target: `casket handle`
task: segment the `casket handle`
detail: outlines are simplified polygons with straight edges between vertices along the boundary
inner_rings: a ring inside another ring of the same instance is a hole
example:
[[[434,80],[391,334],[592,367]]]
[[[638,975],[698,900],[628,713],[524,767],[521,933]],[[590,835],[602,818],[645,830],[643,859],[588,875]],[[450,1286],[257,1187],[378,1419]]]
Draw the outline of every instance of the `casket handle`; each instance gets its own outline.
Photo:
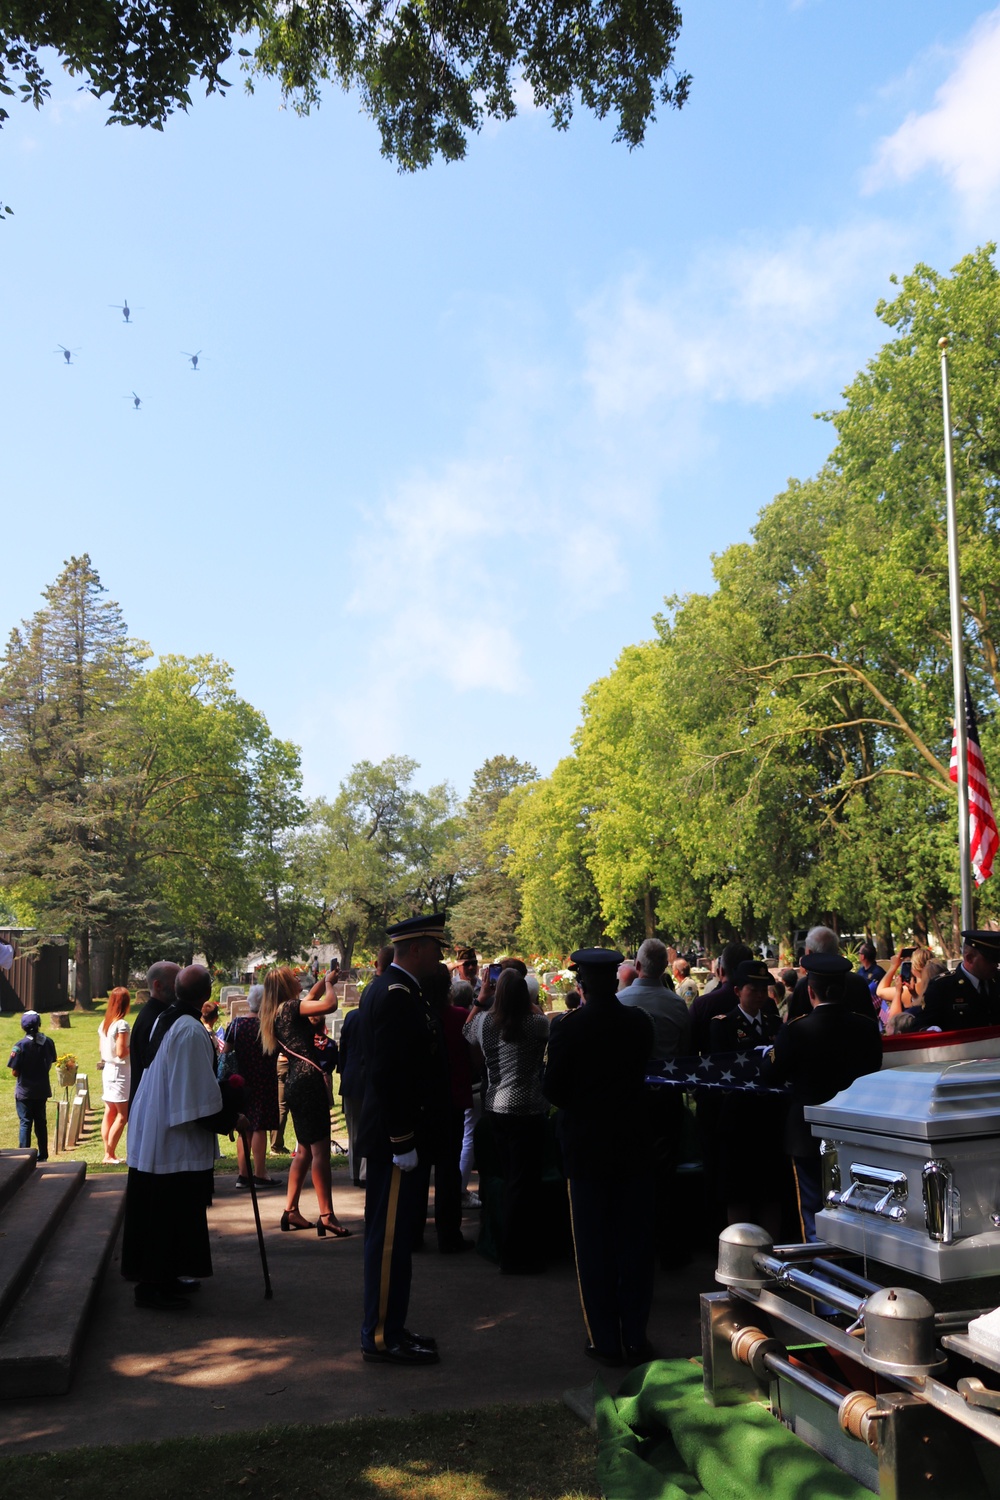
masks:
[[[952,1186],[953,1180],[950,1164],[942,1159],[931,1159],[926,1162],[922,1170],[922,1178],[926,1228],[931,1239],[944,1244],[953,1244]]]
[[[908,1195],[908,1182],[906,1174],[862,1163],[852,1163],[850,1169],[851,1183],[842,1193],[832,1189],[827,1195],[826,1202],[833,1207],[843,1207],[885,1218],[897,1223],[906,1219],[906,1210],[901,1203]],[[860,1196],[864,1193],[880,1192],[880,1196],[873,1203],[869,1197]]]

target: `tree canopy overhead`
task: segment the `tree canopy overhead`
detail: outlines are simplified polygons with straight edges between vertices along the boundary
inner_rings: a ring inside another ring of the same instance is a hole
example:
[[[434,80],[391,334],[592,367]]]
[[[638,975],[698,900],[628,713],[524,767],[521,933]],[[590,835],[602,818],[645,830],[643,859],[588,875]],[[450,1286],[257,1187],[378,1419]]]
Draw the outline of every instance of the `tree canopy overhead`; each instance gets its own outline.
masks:
[[[200,81],[210,93],[231,86],[223,73],[236,52],[252,89],[254,76],[274,77],[296,109],[305,112],[319,103],[324,84],[331,80],[356,93],[380,131],[383,153],[406,171],[426,166],[437,156],[457,160],[486,119],[508,120],[517,113],[516,93],[523,86],[559,129],[568,126],[577,99],[598,117],[615,119],[615,139],[639,146],[659,106],[680,108],[687,97],[690,79],[672,67],[682,17],[674,0],[341,0],[76,0],[39,5],[33,0],[11,0],[0,13],[0,93],[41,106],[51,90],[44,53],[51,49],[87,89],[110,102],[110,122],[161,127],[173,111],[190,107],[192,86]]]

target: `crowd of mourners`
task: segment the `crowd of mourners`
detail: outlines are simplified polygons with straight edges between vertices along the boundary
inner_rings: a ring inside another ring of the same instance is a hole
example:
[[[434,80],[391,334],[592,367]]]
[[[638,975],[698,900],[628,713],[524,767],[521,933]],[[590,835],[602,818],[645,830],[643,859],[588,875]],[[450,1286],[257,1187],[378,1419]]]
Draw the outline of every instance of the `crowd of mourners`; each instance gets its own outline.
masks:
[[[803,1113],[882,1065],[884,1035],[1000,1026],[1000,932],[966,931],[961,963],[951,972],[926,947],[902,948],[882,967],[871,944],[862,945],[856,968],[829,927],[813,927],[793,969],[772,966],[739,941],[726,945],[701,988],[687,959],[650,937],[632,959],[606,948],[579,949],[571,958],[576,983],[559,1010],[547,1015],[537,976],[516,956],[481,966],[474,950],[460,949],[445,963],[444,917],[434,914],[392,926],[359,1005],[344,1016],[337,1045],[326,1025],[338,1005],[339,970],[275,968],[248,995],[248,1012],[223,1025],[206,968],[160,962],[147,973],[149,997],[129,1027],[130,992],[114,990],[100,1025],[105,1162],[114,1162],[126,1127],[129,1165],[122,1265],[140,1308],[180,1310],[212,1270],[206,1211],[212,1199],[218,1130],[237,1138],[237,1191],[276,1189],[266,1155],[284,1152],[288,1121],[295,1137],[278,1229],[340,1240],[351,1233],[334,1212],[331,1165],[333,1074],[339,1073],[350,1183],[365,1192],[363,1357],[420,1367],[439,1360],[436,1340],[406,1329],[412,1253],[423,1246],[430,1221],[440,1254],[473,1250],[462,1219],[480,1214],[479,1243],[509,1276],[536,1276],[570,1247],[576,1262],[589,1356],[613,1365],[651,1358],[647,1333],[655,1265],[676,1266],[689,1254],[694,1234],[749,1219],[781,1239],[814,1239],[821,1196],[819,1148]],[[23,1147],[36,1135],[40,1157],[46,1155],[45,1106],[54,1051],[36,1012],[25,1012],[24,1037],[11,1052]],[[299,1199],[308,1181],[316,1197],[315,1218],[304,1213]]]

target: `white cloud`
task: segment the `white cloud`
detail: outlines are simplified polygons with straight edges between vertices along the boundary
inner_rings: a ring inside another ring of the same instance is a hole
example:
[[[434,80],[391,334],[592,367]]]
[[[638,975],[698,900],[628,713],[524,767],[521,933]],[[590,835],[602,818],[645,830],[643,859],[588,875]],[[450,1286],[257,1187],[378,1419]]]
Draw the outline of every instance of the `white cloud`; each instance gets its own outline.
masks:
[[[801,229],[779,241],[748,243],[706,253],[682,283],[661,291],[649,289],[648,278],[633,276],[604,292],[583,314],[589,335],[587,378],[598,412],[637,415],[658,407],[734,401],[755,406],[798,389],[814,389],[841,372],[847,374],[864,345],[862,332],[901,243],[897,232],[876,221],[825,234]]]
[[[666,500],[688,488],[699,463],[718,440],[714,406],[756,407],[793,392],[824,400],[843,384],[872,346],[874,302],[898,263],[899,240],[886,226],[873,222],[829,234],[798,230],[782,239],[705,250],[683,281],[655,282],[651,272],[618,277],[583,306],[565,313],[558,352],[538,357],[539,333],[525,308],[477,309],[476,326],[492,326],[480,367],[481,401],[448,458],[434,468],[405,475],[362,516],[350,570],[358,585],[344,605],[344,625],[356,647],[333,716],[341,753],[379,758],[401,743],[409,715],[428,683],[444,690],[459,716],[478,693],[525,701],[538,688],[559,629],[613,608],[628,586],[636,550],[669,558],[675,533],[686,524]]]
[[[958,50],[953,70],[937,91],[933,106],[922,113],[912,112],[894,133],[881,141],[864,186],[871,191],[893,181],[908,181],[927,168],[939,171],[973,213],[987,204],[1000,188],[1000,8],[981,18]]]

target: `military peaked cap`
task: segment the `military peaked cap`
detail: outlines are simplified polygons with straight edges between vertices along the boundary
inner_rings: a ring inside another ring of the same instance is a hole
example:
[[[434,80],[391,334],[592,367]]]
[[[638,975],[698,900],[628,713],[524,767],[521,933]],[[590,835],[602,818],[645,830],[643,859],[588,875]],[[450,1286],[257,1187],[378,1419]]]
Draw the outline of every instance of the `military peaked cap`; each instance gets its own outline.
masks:
[[[773,977],[765,961],[761,959],[752,959],[741,962],[737,967],[734,978],[734,987],[738,989],[747,984],[758,984],[767,985],[773,983]]]
[[[615,950],[600,948],[585,948],[572,953],[569,967],[573,969],[583,966],[612,966],[617,967],[625,961],[623,954]]]
[[[852,971],[853,966],[850,960],[838,954],[820,953],[805,953],[800,962],[801,966],[809,973],[832,976],[842,976]]]
[[[967,945],[972,947],[984,957],[993,962],[1000,962],[1000,932],[992,930],[969,930],[961,932],[963,939]]]
[[[448,947],[444,935],[446,914],[435,912],[412,918],[395,924],[387,928],[387,936],[393,943],[425,938],[433,939],[443,947]]]

